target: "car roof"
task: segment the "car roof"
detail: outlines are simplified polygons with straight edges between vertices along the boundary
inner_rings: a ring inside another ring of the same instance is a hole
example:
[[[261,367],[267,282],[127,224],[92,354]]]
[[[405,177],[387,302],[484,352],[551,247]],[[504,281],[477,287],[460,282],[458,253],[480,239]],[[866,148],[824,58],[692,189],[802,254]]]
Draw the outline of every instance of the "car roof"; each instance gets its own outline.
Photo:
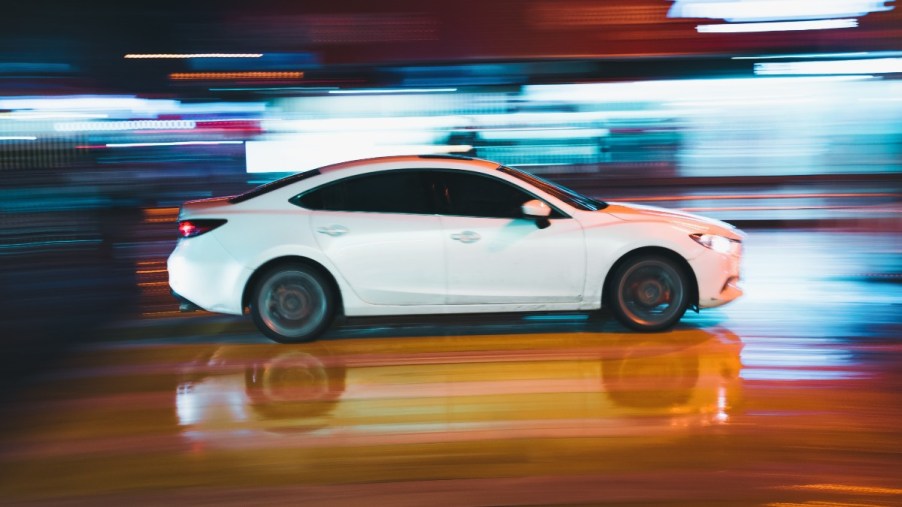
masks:
[[[376,157],[342,162],[322,167],[317,170],[323,174],[366,166],[378,165],[391,166],[396,165],[400,166],[428,168],[455,167],[463,167],[487,170],[493,170],[499,167],[499,163],[477,158],[456,155],[432,154],[428,155],[405,155]]]
[[[291,186],[295,183],[318,175],[331,175],[339,180],[342,172],[356,173],[364,173],[370,170],[375,171],[409,169],[429,169],[436,168],[459,169],[467,169],[482,172],[494,171],[501,167],[499,163],[477,158],[455,155],[433,154],[428,155],[407,155],[376,157],[342,162],[294,174],[259,186],[246,192],[230,197],[228,202],[236,204]]]

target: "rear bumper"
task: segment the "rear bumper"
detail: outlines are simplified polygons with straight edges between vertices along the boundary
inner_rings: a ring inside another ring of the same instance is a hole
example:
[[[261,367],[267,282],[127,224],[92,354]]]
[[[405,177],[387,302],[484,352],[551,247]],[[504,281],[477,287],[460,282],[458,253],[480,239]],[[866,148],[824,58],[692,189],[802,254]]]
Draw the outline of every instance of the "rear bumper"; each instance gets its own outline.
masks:
[[[240,315],[243,311],[241,303],[244,285],[250,275],[250,271],[229,255],[213,236],[215,232],[180,241],[168,259],[167,265],[171,292],[181,301],[186,301],[189,305],[213,312]]]
[[[179,310],[182,312],[189,312],[198,310],[202,310],[202,308],[174,291],[170,287],[170,293],[174,299],[176,299],[179,303]]]

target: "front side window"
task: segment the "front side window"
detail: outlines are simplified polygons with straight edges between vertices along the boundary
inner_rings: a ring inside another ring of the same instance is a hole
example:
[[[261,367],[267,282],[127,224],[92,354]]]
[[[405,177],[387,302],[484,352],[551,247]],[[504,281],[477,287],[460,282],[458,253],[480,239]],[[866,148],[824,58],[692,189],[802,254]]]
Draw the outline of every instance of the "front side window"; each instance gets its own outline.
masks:
[[[596,211],[607,207],[607,203],[580,194],[573,190],[558,184],[543,179],[530,173],[520,170],[504,166],[499,166],[498,170],[537,187],[575,208],[585,211]]]
[[[327,184],[292,198],[291,203],[312,210],[418,214],[431,214],[435,212],[432,195],[426,189],[422,173],[417,171],[389,171],[385,172],[347,178]]]
[[[442,183],[439,187],[444,195],[439,195],[439,200],[442,205],[442,213],[450,215],[495,218],[523,218],[522,205],[536,197],[511,184],[498,179],[483,175],[449,171],[439,173],[439,177]],[[565,216],[554,209],[551,218],[558,218]]]

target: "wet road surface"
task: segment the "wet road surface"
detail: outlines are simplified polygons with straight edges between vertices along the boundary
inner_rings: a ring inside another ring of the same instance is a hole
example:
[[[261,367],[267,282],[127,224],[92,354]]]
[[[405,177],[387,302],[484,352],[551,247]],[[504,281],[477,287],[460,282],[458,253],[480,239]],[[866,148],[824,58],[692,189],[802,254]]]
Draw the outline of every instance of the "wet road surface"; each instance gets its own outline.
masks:
[[[579,314],[350,321],[312,345],[272,345],[242,321],[202,314],[176,319],[124,323],[40,373],[6,403],[0,428],[0,503],[31,505],[163,504],[462,505],[647,505],[902,506],[902,282],[902,242],[897,234],[783,231],[752,231],[747,242],[744,270],[746,297],[726,307],[691,315],[674,331],[657,334],[629,333],[608,318]]]

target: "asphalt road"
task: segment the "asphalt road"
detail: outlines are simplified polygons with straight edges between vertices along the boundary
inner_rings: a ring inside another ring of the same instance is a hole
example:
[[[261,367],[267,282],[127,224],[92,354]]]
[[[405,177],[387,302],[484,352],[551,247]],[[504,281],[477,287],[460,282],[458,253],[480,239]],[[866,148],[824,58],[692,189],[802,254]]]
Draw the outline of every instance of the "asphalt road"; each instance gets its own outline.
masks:
[[[631,334],[607,318],[578,314],[349,321],[313,344],[288,346],[269,343],[244,322],[205,314],[124,322],[44,368],[5,403],[0,426],[0,503],[18,505],[411,505],[635,505],[902,506],[902,268],[902,240],[897,233],[752,231],[747,242],[744,270],[746,296],[728,306],[688,316],[677,330],[658,334]]]

